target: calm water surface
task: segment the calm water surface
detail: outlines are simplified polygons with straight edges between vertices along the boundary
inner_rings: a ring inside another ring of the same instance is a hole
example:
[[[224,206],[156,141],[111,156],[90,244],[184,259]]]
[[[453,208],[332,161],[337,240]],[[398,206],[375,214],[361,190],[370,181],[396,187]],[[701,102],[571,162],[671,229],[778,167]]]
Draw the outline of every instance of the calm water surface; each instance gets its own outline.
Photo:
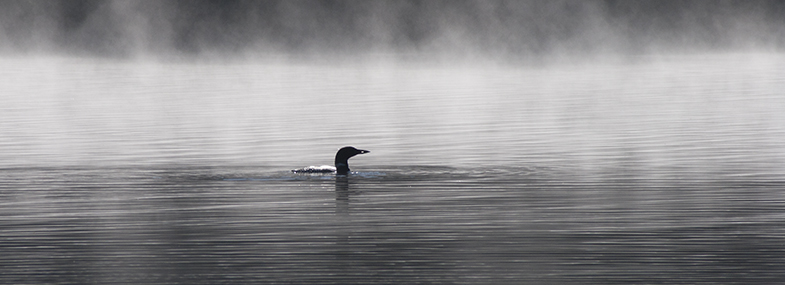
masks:
[[[351,64],[264,62],[241,64],[166,64],[40,57],[2,59],[0,125],[0,282],[8,284],[246,284],[251,283],[304,284],[770,284],[785,281],[785,146],[785,57],[771,54],[732,54],[646,58],[630,62],[522,67],[474,65],[438,66],[383,61]],[[289,169],[331,163],[335,151],[346,144],[372,151],[349,161],[355,172],[348,176],[292,174]]]

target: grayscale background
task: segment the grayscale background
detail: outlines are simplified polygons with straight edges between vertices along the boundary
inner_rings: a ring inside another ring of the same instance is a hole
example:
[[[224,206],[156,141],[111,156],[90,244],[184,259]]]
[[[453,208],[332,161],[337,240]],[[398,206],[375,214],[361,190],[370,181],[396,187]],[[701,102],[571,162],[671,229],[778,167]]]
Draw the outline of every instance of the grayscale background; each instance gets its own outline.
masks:
[[[1,0],[0,13],[0,284],[777,284],[785,278],[785,1],[649,1],[645,0],[507,1],[17,1]],[[295,174],[290,169],[332,163],[337,148],[349,145],[372,151],[350,160],[353,173],[346,176]]]

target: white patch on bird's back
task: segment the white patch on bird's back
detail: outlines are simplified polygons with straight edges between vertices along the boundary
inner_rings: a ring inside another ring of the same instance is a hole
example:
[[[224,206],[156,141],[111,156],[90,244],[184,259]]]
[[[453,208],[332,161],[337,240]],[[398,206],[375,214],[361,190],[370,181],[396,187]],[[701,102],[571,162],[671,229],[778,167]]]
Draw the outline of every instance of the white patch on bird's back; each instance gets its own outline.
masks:
[[[335,172],[336,168],[332,166],[327,165],[323,165],[321,166],[309,166],[304,168],[291,170],[293,171],[291,172],[300,173],[326,173]]]

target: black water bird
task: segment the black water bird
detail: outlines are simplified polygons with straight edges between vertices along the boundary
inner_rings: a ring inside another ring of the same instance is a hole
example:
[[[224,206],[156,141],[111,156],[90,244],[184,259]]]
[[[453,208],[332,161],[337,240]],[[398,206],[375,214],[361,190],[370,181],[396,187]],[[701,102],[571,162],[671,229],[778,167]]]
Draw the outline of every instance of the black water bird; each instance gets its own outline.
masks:
[[[366,150],[357,149],[351,146],[347,146],[338,150],[335,157],[335,167],[325,166],[318,167],[312,166],[305,168],[292,170],[292,172],[299,173],[329,173],[334,172],[339,175],[344,175],[348,174],[350,170],[348,164],[348,159],[362,153],[363,154],[371,152]]]

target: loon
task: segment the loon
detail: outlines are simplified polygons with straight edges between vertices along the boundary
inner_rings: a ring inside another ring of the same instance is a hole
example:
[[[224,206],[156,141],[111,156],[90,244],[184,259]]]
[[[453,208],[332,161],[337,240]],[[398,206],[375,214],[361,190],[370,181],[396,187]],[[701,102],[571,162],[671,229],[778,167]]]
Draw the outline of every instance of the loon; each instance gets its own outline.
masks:
[[[292,172],[297,173],[330,173],[334,172],[339,175],[344,175],[348,174],[350,170],[348,166],[348,159],[359,154],[369,153],[370,151],[365,150],[357,149],[351,146],[347,146],[342,148],[336,153],[335,160],[335,167],[326,166],[322,166],[318,167],[312,166],[305,168],[291,170]]]

